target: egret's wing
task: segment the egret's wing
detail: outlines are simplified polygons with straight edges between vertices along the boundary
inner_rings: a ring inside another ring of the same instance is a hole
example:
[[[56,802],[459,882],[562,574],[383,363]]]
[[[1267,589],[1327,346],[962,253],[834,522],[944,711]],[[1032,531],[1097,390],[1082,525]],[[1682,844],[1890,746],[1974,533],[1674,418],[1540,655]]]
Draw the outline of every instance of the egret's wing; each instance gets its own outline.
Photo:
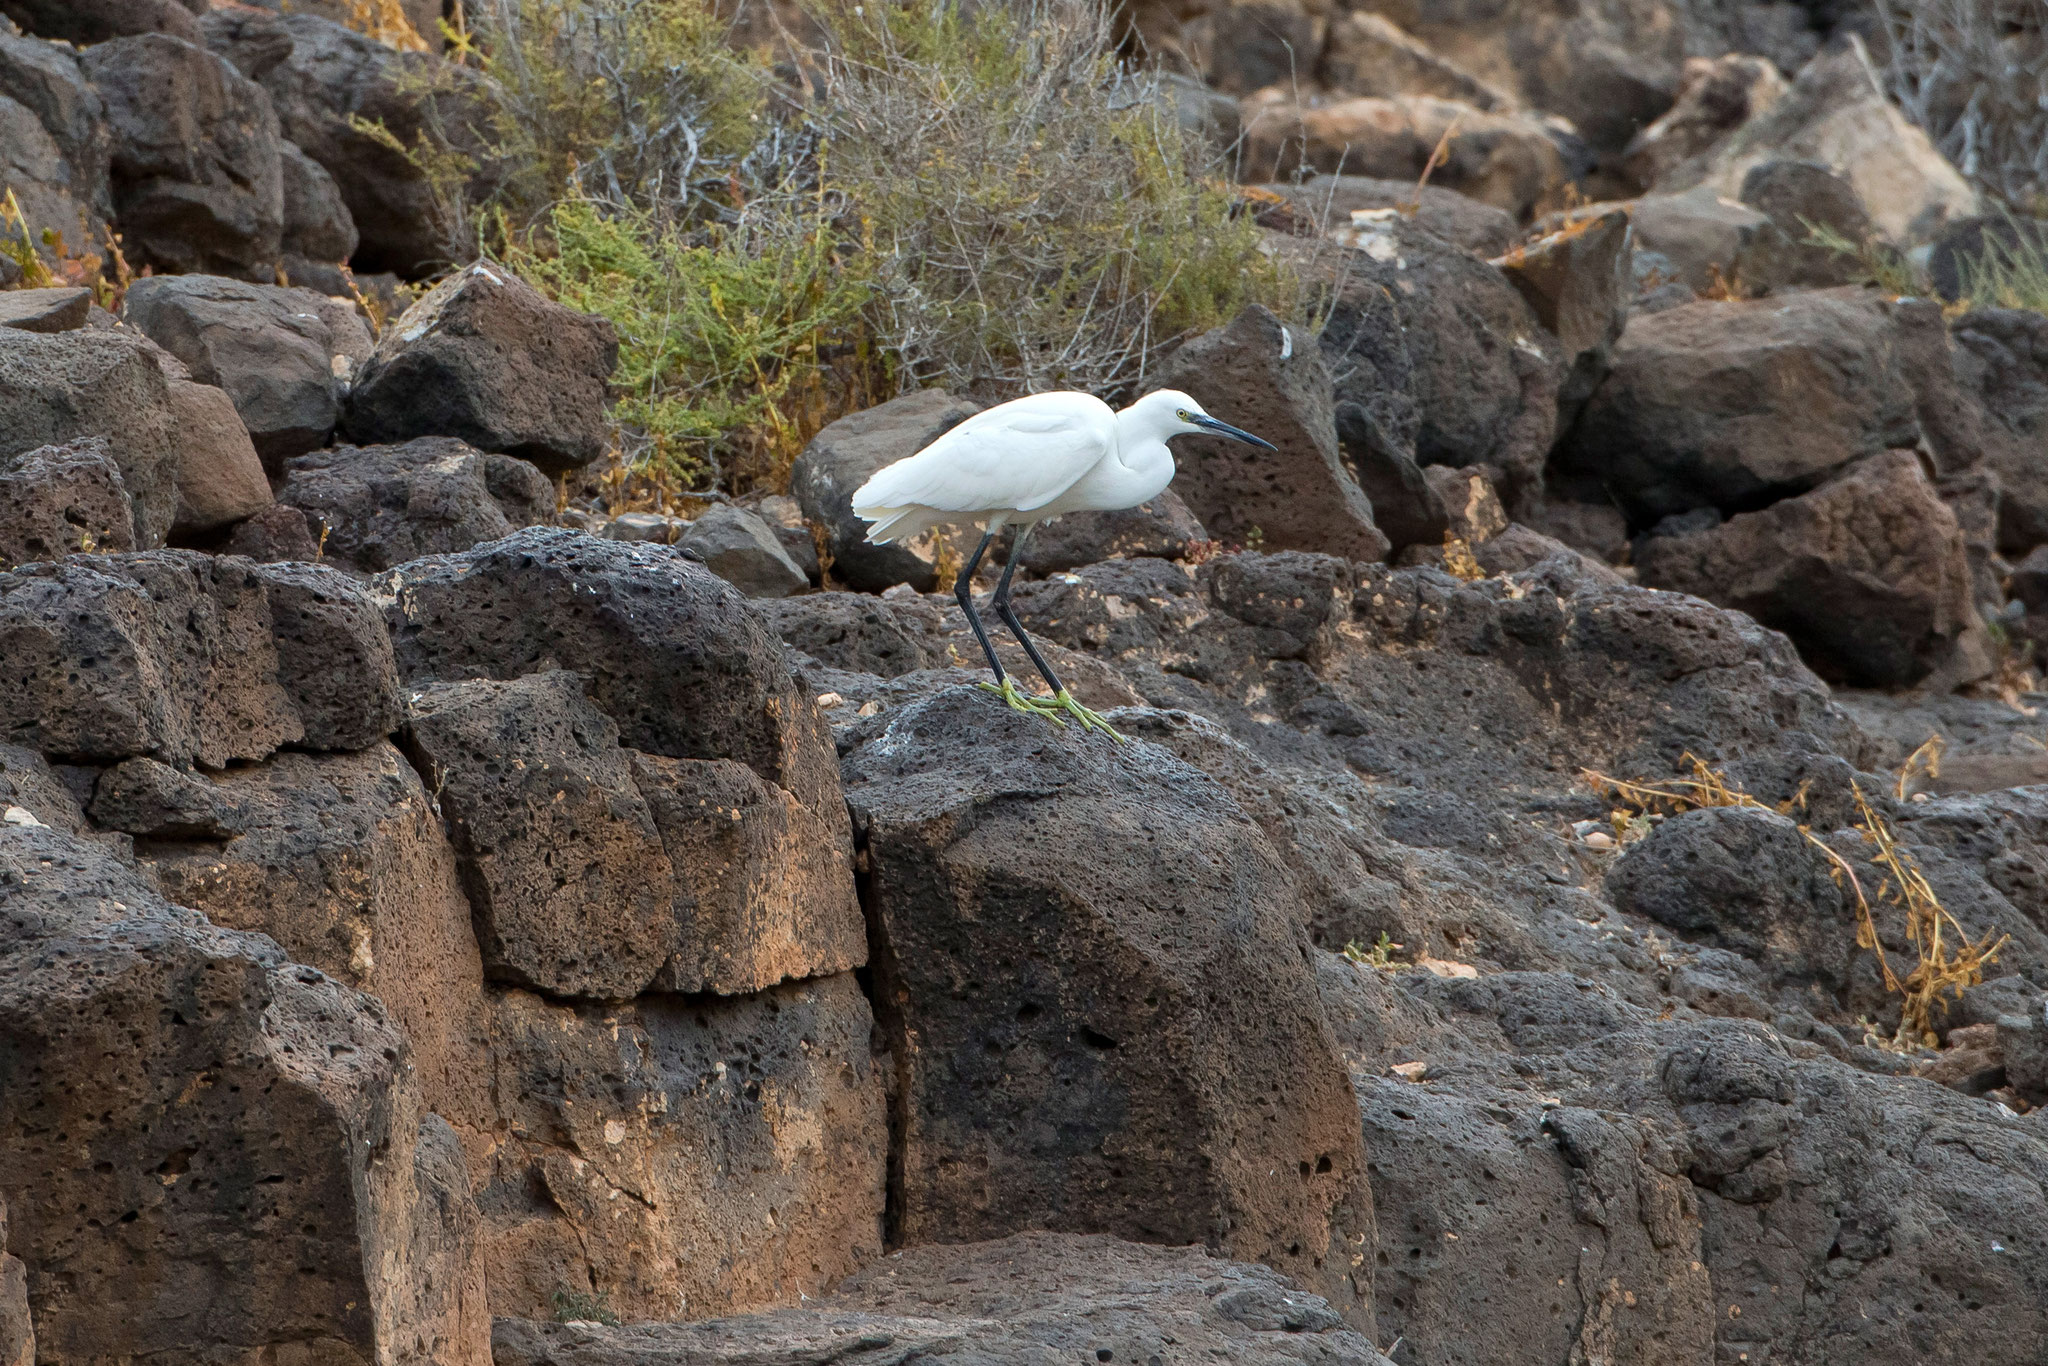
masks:
[[[853,511],[920,506],[943,511],[1033,510],[1054,501],[1114,448],[1114,411],[1090,395],[1061,393],[1030,396],[984,411],[954,427],[918,453],[878,471],[852,496]]]

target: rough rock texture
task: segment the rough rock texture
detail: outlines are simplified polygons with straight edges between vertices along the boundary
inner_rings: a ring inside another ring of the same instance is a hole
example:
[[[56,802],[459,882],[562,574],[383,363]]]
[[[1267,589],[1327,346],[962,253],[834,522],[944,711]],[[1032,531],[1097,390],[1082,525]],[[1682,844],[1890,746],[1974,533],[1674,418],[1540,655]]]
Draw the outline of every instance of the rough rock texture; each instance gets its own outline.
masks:
[[[754,513],[728,504],[716,504],[692,523],[676,543],[718,575],[751,598],[775,598],[806,590],[810,579],[785,551],[773,530]]]
[[[1637,552],[1644,584],[1689,593],[1745,612],[1791,636],[1821,675],[1865,686],[1898,686],[1915,682],[1943,664],[1974,622],[1968,565],[1956,519],[1927,480],[1913,452],[1897,451],[1860,463],[1810,493],[1787,499],[1702,532],[1648,539]]]
[[[524,458],[552,475],[586,465],[605,451],[607,384],[618,357],[618,341],[610,322],[553,303],[502,266],[479,262],[436,286],[392,323],[357,376],[347,403],[347,430],[357,443],[398,443],[424,436],[455,436],[479,448]]]
[[[243,556],[259,562],[316,561],[322,553],[302,510],[288,505],[274,503],[233,528],[221,546],[221,553]]]
[[[481,680],[416,689],[410,699],[407,746],[444,812],[474,912],[486,970],[492,979],[563,996],[603,1000],[629,999],[649,986],[676,946],[671,865],[647,804],[637,791],[615,726],[585,698],[582,677],[554,670],[501,683]]]
[[[280,472],[284,458],[326,446],[339,420],[343,378],[370,355],[369,330],[352,308],[309,290],[283,288],[205,276],[162,276],[137,281],[125,296],[123,318],[187,365],[194,380],[226,390],[269,470]]]
[[[315,563],[262,564],[253,572],[265,589],[278,656],[278,677],[304,728],[303,746],[317,750],[367,749],[398,729],[405,713],[393,651],[379,605],[353,580],[339,571]]]
[[[403,147],[412,148],[431,118],[445,128],[459,128],[466,87],[462,75],[423,54],[397,52],[330,19],[307,13],[286,13],[279,22],[289,48],[257,76],[275,108],[283,136],[330,173],[361,237],[351,263],[363,272],[394,271],[409,279],[448,260],[451,231],[424,172],[401,151],[375,135],[379,125]],[[220,32],[209,35],[218,49],[234,50],[233,35]]]
[[[105,231],[105,216],[112,211],[105,165],[104,123],[97,123],[99,164],[90,171],[74,164],[60,144],[20,96],[27,94],[12,80],[0,85],[0,172],[27,222],[37,227],[37,239],[44,227],[61,234],[66,243],[82,244],[99,240]],[[0,266],[0,287],[12,287],[22,280],[22,267],[9,255]],[[11,48],[0,46],[0,81],[20,70]],[[45,264],[54,264],[59,252],[55,244],[36,240],[36,247]],[[93,97],[93,110],[97,114],[97,97]]]
[[[1076,743],[970,689],[954,688],[880,718],[845,759],[849,799],[866,852],[882,1029],[899,1066],[892,1238],[910,1243],[1051,1228],[1210,1246],[1290,1272],[1359,1322],[1370,1323],[1370,1292],[1356,1274],[1373,1241],[1353,1107],[1298,936],[1302,912],[1279,891],[1289,880],[1267,840],[1222,789],[1157,748]],[[1080,864],[1072,852],[1085,844],[1098,855]]]
[[[278,658],[263,581],[250,563],[178,550],[86,557],[26,566],[0,578],[0,734],[52,757],[107,763],[142,754],[179,766],[196,761],[211,767],[260,758],[305,734],[289,694],[277,681]]]
[[[268,938],[222,930],[165,902],[148,884],[100,849],[53,830],[0,824],[0,1061],[11,1080],[0,1100],[0,1185],[10,1193],[11,1244],[27,1265],[41,1357],[55,1362],[147,1356],[171,1364],[287,1352],[334,1360],[483,1364],[490,1359],[473,1206],[452,1133],[420,1108],[405,1038],[378,1003],[286,958]]]
[[[1827,287],[1853,283],[1862,267],[1853,255],[1809,242],[1817,230],[1825,229],[1854,245],[1868,244],[1876,239],[1877,229],[1853,185],[1819,163],[1789,159],[1761,162],[1746,173],[1741,190],[1742,201],[1769,217],[1778,233],[1741,255],[1736,269],[1744,287],[1778,291],[1790,287]]]
[[[1641,524],[1703,506],[1736,513],[1807,487],[1854,459],[1917,441],[1912,388],[1903,375],[1892,325],[1873,293],[1847,288],[1744,303],[1698,302],[1635,319],[1615,348],[1608,376],[1559,450],[1561,467],[1609,489]]]
[[[345,263],[355,252],[360,242],[360,233],[331,173],[292,143],[282,144],[280,165],[283,208],[281,247],[288,261],[293,256],[321,264]]]
[[[0,326],[24,331],[50,333],[74,330],[84,324],[92,303],[91,291],[81,287],[58,287],[54,288],[10,290],[0,294]]]
[[[674,950],[654,981],[657,989],[692,994],[708,991],[729,994],[763,989],[785,980],[826,975],[866,964],[865,926],[855,894],[845,826],[837,810],[808,808],[785,789],[764,780],[750,768],[730,760],[679,759],[636,753],[630,756],[635,787],[648,806],[674,872]]]
[[[1374,524],[1371,505],[1338,454],[1330,377],[1317,346],[1261,306],[1252,305],[1228,325],[1185,343],[1166,360],[1158,376],[1159,387],[1199,392],[1203,406],[1213,416],[1264,438],[1279,449],[1270,452],[1221,438],[1182,439],[1174,488],[1214,537],[1239,544],[1254,539],[1254,529],[1272,549],[1314,549],[1362,560],[1384,559],[1390,544]]]
[[[1496,264],[1528,302],[1542,326],[1558,339],[1574,371],[1564,386],[1568,402],[1580,402],[1604,373],[1612,347],[1622,334],[1633,289],[1629,216],[1615,211],[1532,241],[1506,254]]]
[[[1325,1301],[1298,1289],[1265,1267],[1222,1261],[1197,1249],[1152,1247],[1099,1236],[1030,1232],[991,1242],[900,1251],[803,1307],[709,1324],[651,1324],[620,1328],[499,1319],[492,1340],[497,1366],[645,1366],[686,1361],[727,1366],[817,1366],[913,1359],[943,1366],[1064,1360],[1133,1361],[1186,1357],[1267,1366],[1312,1362],[1322,1366],[1385,1366],[1368,1337],[1346,1327]]]
[[[171,379],[169,387],[178,502],[170,534],[181,539],[210,533],[258,513],[274,500],[263,466],[229,395],[212,385]]]
[[[556,1292],[602,1293],[615,1312],[632,1319],[714,1316],[813,1296],[879,1255],[888,1147],[882,1076],[870,1053],[871,1011],[850,973],[734,999],[651,996],[617,1007],[574,1007],[515,990],[496,999],[493,1086],[511,1131],[480,1200],[486,1215],[486,1256],[495,1310],[554,1318]]]
[[[129,499],[136,543],[146,548],[161,545],[176,513],[176,465],[172,410],[166,378],[147,354],[126,339],[105,333],[75,332],[49,336],[0,329],[0,458],[85,437],[104,437]]]
[[[335,447],[286,460],[278,498],[306,513],[325,557],[360,572],[375,573],[426,555],[454,552],[505,536],[517,528],[553,520],[554,495],[545,477],[524,460],[478,451],[454,437],[421,438],[397,446]]]
[[[7,1366],[35,1366],[35,1340],[28,1294],[26,1268],[19,1258],[0,1250],[0,1362]],[[0,1206],[0,1248],[4,1248],[7,1225],[4,1206]]]
[[[131,262],[166,272],[206,272],[264,279],[279,258],[284,209],[278,119],[262,89],[222,59],[190,40],[151,32],[88,47],[80,60],[105,105],[113,145],[112,178],[114,204]]]
[[[489,1151],[495,1113],[490,1090],[489,1033],[482,967],[455,861],[427,790],[401,754],[389,744],[376,744],[359,753],[328,755],[287,754],[207,779],[186,774],[186,782],[203,787],[201,807],[222,830],[202,832],[139,831],[138,856],[170,898],[204,912],[218,926],[269,934],[294,958],[379,999],[406,1036],[423,1103],[451,1124],[477,1165]],[[109,780],[126,766],[101,776],[95,806],[109,799]]]
[[[2001,486],[1998,538],[2000,550],[2017,555],[2048,541],[2048,420],[2048,318],[2029,310],[1980,309],[1956,319],[1953,325],[1958,369],[1981,400],[1986,415],[1984,452],[1986,465],[1997,474]]]
[[[106,551],[134,550],[133,518],[121,475],[104,438],[86,438],[63,445],[34,449],[0,460],[0,567],[32,561],[54,559],[88,548]]]
[[[1075,513],[1035,527],[1026,541],[1020,567],[1028,574],[1043,576],[1114,558],[1141,556],[1174,559],[1186,558],[1192,548],[1209,539],[1207,531],[1177,493],[1171,487],[1143,505],[1118,511]]]
[[[866,524],[851,512],[851,495],[882,467],[914,454],[978,410],[976,405],[928,388],[839,419],[821,430],[799,456],[792,470],[790,489],[807,519],[824,527],[833,578],[858,591],[878,592],[900,583],[928,592],[935,588],[934,568],[938,555],[937,541],[930,533],[907,542],[876,547],[865,542]]]
[[[381,582],[392,603],[387,614],[402,673],[410,685],[477,678],[511,679],[572,664],[589,675],[591,700],[618,725],[621,743],[647,753],[676,758],[737,760],[822,813],[841,800],[832,746],[815,706],[796,687],[778,644],[737,591],[667,547],[606,541],[568,530],[533,528],[460,554],[418,560]]]

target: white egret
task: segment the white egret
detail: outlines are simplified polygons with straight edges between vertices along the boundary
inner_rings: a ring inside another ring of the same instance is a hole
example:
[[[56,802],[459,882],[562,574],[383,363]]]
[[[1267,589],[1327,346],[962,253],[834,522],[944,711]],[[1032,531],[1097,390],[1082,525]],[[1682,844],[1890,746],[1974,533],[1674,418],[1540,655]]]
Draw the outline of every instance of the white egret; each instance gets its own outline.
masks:
[[[851,497],[853,513],[871,524],[866,540],[879,545],[909,538],[937,525],[986,523],[987,530],[956,580],[955,594],[997,680],[987,687],[1014,708],[1065,723],[1064,713],[1122,739],[1099,715],[1074,700],[1025,631],[1010,602],[1011,579],[1027,535],[1036,524],[1070,512],[1130,509],[1165,490],[1176,472],[1168,438],[1206,432],[1274,451],[1269,442],[1209,416],[1186,392],[1163,390],[1150,393],[1119,412],[1086,392],[1034,394],[993,407],[958,424],[923,449],[878,471]],[[991,604],[1053,691],[1049,702],[1024,696],[1000,663],[972,600],[971,579],[994,536],[1008,524],[1018,529]]]

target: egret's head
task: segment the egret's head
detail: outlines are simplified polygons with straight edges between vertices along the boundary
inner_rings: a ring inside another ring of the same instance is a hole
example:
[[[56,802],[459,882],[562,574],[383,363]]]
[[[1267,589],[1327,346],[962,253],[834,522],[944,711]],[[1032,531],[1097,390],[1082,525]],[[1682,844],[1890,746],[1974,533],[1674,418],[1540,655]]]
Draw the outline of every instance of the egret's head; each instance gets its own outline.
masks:
[[[1129,411],[1142,414],[1166,436],[1196,433],[1223,437],[1269,450],[1276,450],[1272,444],[1248,432],[1212,417],[1186,392],[1175,390],[1159,390],[1144,396]]]

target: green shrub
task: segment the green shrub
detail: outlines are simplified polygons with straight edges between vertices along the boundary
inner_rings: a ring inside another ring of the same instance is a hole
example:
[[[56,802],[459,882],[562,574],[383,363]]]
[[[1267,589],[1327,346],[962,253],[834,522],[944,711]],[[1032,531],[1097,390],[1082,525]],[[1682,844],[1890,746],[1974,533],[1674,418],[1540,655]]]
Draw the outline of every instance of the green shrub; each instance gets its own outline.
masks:
[[[2007,215],[2011,238],[2003,238],[1988,232],[1982,238],[1982,253],[1960,262],[1960,291],[1971,308],[2019,308],[2048,314],[2048,236],[2039,222],[2020,220]]]

